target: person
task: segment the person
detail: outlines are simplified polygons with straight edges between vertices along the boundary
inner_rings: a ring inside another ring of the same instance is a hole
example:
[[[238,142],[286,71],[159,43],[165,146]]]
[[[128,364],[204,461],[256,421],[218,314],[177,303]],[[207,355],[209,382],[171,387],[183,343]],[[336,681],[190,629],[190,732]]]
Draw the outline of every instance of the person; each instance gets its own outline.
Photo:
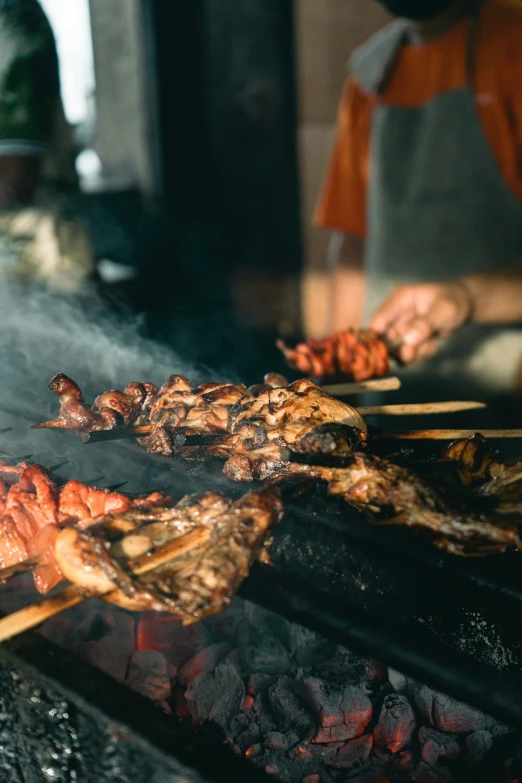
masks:
[[[52,29],[38,0],[0,0],[0,254],[1,266],[26,278],[44,280],[60,286],[73,287],[92,276],[93,262],[90,240],[73,207],[79,191],[75,166],[76,150],[72,130],[66,119],[61,96],[58,58]]]
[[[484,400],[514,393],[521,382],[522,344],[522,132],[522,4],[521,0],[378,0],[396,19],[355,51],[340,108],[334,149],[315,215],[315,224],[334,231],[331,254],[335,285],[332,329],[362,324],[369,325],[396,347],[411,394],[423,399],[476,394]]]

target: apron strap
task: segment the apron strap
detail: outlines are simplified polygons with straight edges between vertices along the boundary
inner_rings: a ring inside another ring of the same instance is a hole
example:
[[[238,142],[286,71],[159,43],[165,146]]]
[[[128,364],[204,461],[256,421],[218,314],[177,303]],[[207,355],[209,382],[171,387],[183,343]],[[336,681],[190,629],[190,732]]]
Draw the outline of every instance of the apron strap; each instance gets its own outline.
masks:
[[[467,10],[467,14],[471,19],[471,25],[467,40],[465,58],[466,81],[469,88],[474,88],[476,72],[476,57],[481,7],[484,5],[485,0],[470,0]],[[397,41],[395,50],[388,60],[382,74],[381,78],[376,87],[377,98],[382,98],[387,88],[396,66],[400,53],[401,49],[408,41],[408,29],[404,28],[400,37]]]

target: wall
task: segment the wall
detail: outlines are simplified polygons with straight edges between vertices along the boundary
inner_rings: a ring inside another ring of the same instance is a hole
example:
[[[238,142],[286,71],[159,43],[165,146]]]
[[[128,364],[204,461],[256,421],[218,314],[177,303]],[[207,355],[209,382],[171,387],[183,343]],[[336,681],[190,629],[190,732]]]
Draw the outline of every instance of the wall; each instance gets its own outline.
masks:
[[[347,73],[346,64],[352,50],[388,20],[380,5],[372,0],[296,0],[296,41],[298,64],[300,115],[299,133],[303,221],[306,257],[306,271],[303,282],[303,318],[306,330],[311,334],[319,334],[323,331],[328,301],[326,290],[326,266],[328,233],[311,227],[311,219],[333,140],[338,102]]]
[[[145,194],[152,194],[156,187],[152,155],[149,142],[150,134],[151,108],[148,96],[147,65],[144,53],[144,22],[141,0],[89,0],[91,21],[96,83],[96,126],[95,149],[102,162],[104,184],[113,188],[138,186]]]

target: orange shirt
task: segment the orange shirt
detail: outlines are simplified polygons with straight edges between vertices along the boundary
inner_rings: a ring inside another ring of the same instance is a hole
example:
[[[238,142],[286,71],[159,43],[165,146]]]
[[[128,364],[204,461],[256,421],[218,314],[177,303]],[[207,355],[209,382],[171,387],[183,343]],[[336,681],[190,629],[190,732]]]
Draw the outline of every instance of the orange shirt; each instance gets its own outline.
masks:
[[[522,0],[487,0],[481,11],[475,62],[475,99],[478,115],[498,166],[508,187],[522,202]],[[366,236],[366,198],[371,169],[369,149],[372,115],[376,100],[375,94],[365,92],[354,78],[349,77],[339,109],[336,139],[328,171],[314,219],[315,225],[361,237]],[[407,45],[402,48],[396,67],[383,97],[386,103],[410,107],[421,106],[437,94],[465,86],[466,80],[465,53],[470,21],[465,20],[434,41],[424,45]]]

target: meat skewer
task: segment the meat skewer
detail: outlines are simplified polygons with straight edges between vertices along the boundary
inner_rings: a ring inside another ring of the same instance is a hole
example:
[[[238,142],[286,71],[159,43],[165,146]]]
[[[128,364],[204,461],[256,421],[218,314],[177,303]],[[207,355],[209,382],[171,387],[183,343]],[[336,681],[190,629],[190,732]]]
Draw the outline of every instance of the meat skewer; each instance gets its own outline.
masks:
[[[472,437],[473,435],[478,434],[491,439],[522,439],[522,429],[502,429],[495,429],[474,430],[464,429],[440,429],[418,430],[390,430],[376,429],[372,430],[372,438],[378,440],[443,440],[450,441]]]
[[[0,620],[0,642],[34,626],[94,594],[122,606],[173,611],[189,624],[225,605],[260,553],[272,525],[281,519],[283,510],[278,490],[273,486],[248,494],[232,505],[221,497],[208,492],[198,512],[198,500],[188,498],[176,508],[124,512],[103,520],[88,534],[68,527],[61,531],[56,546],[56,556],[66,576],[75,583],[57,596]],[[349,463],[345,468],[293,465],[293,470],[327,482],[330,494],[340,497],[358,509],[370,511],[378,521],[429,530],[439,548],[457,555],[481,554],[522,548],[518,526],[512,523],[494,525],[469,512],[449,507],[433,487],[410,470],[370,455],[356,453],[344,459]],[[522,482],[522,466],[517,466],[514,472],[497,463],[480,438],[453,444],[441,460],[472,472],[485,494],[498,492],[507,483]],[[223,532],[223,521],[237,514],[232,550],[223,553],[224,541],[230,541],[230,527]],[[175,524],[178,535],[169,540],[167,528],[177,514],[177,510],[190,509],[191,519],[180,515]],[[202,524],[201,510],[212,510],[211,524]],[[239,567],[235,565],[231,579],[230,565],[241,552]],[[144,582],[132,580],[148,574],[152,575]],[[168,581],[162,567],[168,567],[170,576]],[[112,541],[111,549],[101,542]]]
[[[0,461],[0,568],[11,570],[2,574],[5,579],[8,574],[26,570],[27,563],[33,559],[37,560],[34,575],[35,586],[43,595],[62,580],[62,574],[54,558],[53,551],[59,530],[68,525],[75,525],[83,529],[93,525],[97,518],[105,518],[107,514],[145,507],[153,507],[159,503],[166,507],[174,502],[170,497],[161,493],[154,493],[144,498],[132,499],[125,495],[83,484],[75,480],[68,481],[63,487],[58,486],[48,471],[40,466],[24,462],[17,465],[9,465]]]
[[[484,409],[488,406],[484,403],[473,401],[451,401],[447,402],[369,406],[358,407],[354,409],[363,417],[388,415],[392,416],[433,415]],[[134,437],[142,437],[152,434],[152,425],[140,425],[125,429],[121,428],[116,430],[87,433],[81,436],[85,443],[116,440]]]
[[[56,615],[83,602],[86,596],[82,588],[76,585],[72,585],[53,597],[25,608],[0,619],[0,643],[31,629],[36,627]],[[176,556],[172,550],[171,543],[164,546],[165,552],[157,552],[154,558],[148,556],[141,562],[135,565],[131,570],[137,575],[143,574],[171,560]],[[181,538],[186,540],[178,543],[178,555],[184,554],[185,545],[191,549],[195,548],[200,544],[205,544],[209,536],[208,530],[197,530],[186,534]],[[95,595],[110,598],[111,587],[105,593],[102,589]]]
[[[191,624],[206,616],[219,612],[230,602],[238,586],[248,574],[252,563],[261,557],[269,530],[284,516],[280,490],[274,486],[248,493],[235,502],[213,492],[186,498],[173,508],[126,512],[109,518],[86,534],[72,528],[65,528],[59,533],[55,547],[55,556],[65,576],[73,585],[58,595],[0,620],[0,642],[34,626],[91,596],[97,596],[123,607],[136,611],[150,609],[174,613],[186,624]],[[107,548],[107,537],[115,539],[112,547]],[[123,529],[128,532],[115,538]]]
[[[387,375],[389,371],[389,350],[387,344],[376,334],[368,330],[348,329],[321,340],[311,339],[292,348],[279,339],[276,344],[291,368],[305,375],[318,379],[341,374],[352,377],[356,383]]]

